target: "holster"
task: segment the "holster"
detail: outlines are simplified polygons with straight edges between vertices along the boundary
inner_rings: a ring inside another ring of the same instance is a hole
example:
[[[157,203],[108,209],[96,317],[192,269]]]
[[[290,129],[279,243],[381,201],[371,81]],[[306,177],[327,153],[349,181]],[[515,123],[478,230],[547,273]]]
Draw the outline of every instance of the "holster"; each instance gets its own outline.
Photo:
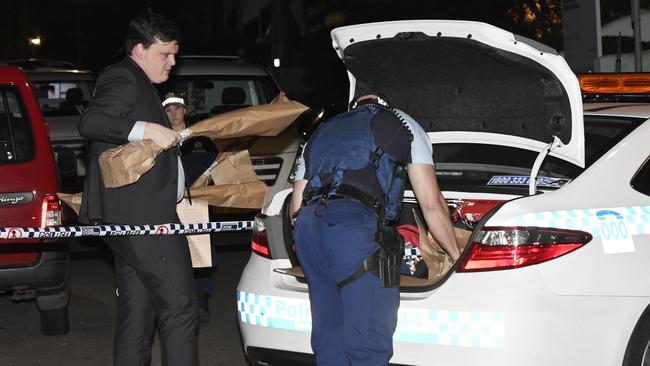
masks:
[[[371,272],[379,277],[382,287],[387,288],[399,287],[400,283],[400,277],[401,261],[403,254],[404,243],[403,238],[392,226],[380,226],[376,234],[376,240],[379,245],[379,249],[374,254],[369,257],[365,258],[363,263],[358,270],[348,277],[336,284],[339,290],[346,285],[352,282],[367,272]]]
[[[399,287],[400,283],[400,278],[401,260],[403,255],[404,245],[403,237],[397,231],[394,226],[381,226],[376,233],[376,240],[381,249],[376,253],[377,257],[378,275],[383,288]]]

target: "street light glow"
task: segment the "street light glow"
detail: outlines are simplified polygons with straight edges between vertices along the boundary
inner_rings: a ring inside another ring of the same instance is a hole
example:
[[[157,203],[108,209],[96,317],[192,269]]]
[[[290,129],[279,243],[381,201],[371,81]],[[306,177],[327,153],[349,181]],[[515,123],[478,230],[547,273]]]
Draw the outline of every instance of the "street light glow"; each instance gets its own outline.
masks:
[[[36,36],[29,39],[29,44],[33,46],[40,46],[41,44],[41,40],[40,36]]]

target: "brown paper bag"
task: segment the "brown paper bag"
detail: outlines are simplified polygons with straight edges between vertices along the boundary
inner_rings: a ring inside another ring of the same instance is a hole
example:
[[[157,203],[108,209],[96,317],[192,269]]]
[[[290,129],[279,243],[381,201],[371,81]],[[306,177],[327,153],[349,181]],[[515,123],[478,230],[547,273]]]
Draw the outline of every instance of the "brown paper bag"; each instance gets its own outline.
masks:
[[[64,193],[58,192],[57,195],[60,199],[72,209],[77,215],[79,214],[82,198],[83,193],[80,193],[82,192],[72,194],[68,193]]]
[[[267,188],[266,184],[258,180],[241,184],[224,184],[216,186],[190,187],[190,194],[193,199],[198,198],[207,200],[209,204],[215,206],[240,208],[255,209],[260,209],[264,207],[267,192]]]
[[[129,143],[113,149],[110,149],[101,154],[99,158],[99,164],[105,187],[110,188],[115,188],[124,186],[135,182],[155,165],[155,158],[163,149],[151,141],[138,141]]]
[[[273,101],[268,104],[250,107],[220,114],[198,122],[184,131],[189,132],[189,136],[208,136],[213,139],[223,139],[247,136],[274,136],[280,133],[298,117],[309,108],[297,102],[289,100],[284,93],[280,93]],[[155,164],[155,157],[163,150],[150,141],[146,140],[126,144],[117,148],[106,150],[100,157],[99,162],[105,186],[111,188],[121,187],[135,182]]]
[[[267,104],[248,107],[216,115],[198,122],[187,129],[191,132],[191,136],[207,136],[214,139],[236,138],[246,136],[274,136],[283,130],[293,122],[296,118],[309,109],[309,108],[296,101],[290,101],[282,91],[277,97]]]
[[[420,250],[422,257],[426,264],[428,269],[428,279],[433,280],[438,278],[447,273],[453,264],[450,257],[428,231],[422,220],[414,209],[413,213],[419,232],[420,246]]]
[[[229,184],[235,184],[246,183],[255,181],[259,181],[254,169],[252,163],[248,150],[242,150],[244,151],[226,152],[220,155],[217,160],[217,164],[212,168],[210,172],[214,185]]]
[[[193,268],[212,267],[212,262],[210,240],[210,234],[200,234],[198,235],[187,235],[188,244]],[[209,222],[208,205],[206,201],[198,199],[193,199],[191,205],[187,199],[183,199],[177,206],[176,210],[179,218],[182,224],[204,223]]]
[[[248,150],[221,152],[214,162],[194,183],[190,188],[190,194],[192,198],[196,197],[207,200],[211,206],[254,209],[260,209],[264,206],[268,189],[266,185],[258,179],[254,170]],[[208,185],[208,174],[212,179],[214,185]]]

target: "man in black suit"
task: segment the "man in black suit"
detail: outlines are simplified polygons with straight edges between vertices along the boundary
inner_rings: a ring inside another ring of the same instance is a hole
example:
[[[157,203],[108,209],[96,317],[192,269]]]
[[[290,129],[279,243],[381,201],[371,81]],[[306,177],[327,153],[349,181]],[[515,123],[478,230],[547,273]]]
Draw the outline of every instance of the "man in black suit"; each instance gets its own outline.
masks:
[[[130,224],[134,225],[179,222],[175,209],[177,202],[183,197],[184,175],[178,149],[174,147],[180,139],[178,133],[171,129],[154,85],[166,81],[173,66],[179,47],[180,32],[173,22],[157,14],[147,13],[137,17],[130,22],[126,43],[127,57],[104,70],[98,77],[93,98],[81,117],[79,128],[81,135],[91,140],[90,151],[79,221],[88,223]],[[114,365],[147,365],[151,356],[151,341],[156,320],[160,335],[163,365],[198,365],[197,336],[197,295],[193,280],[190,255],[185,237],[178,235],[162,236],[135,236],[107,237],[105,241],[114,254],[117,289],[117,322],[114,340]],[[132,141],[151,140],[165,150],[156,159],[155,166],[135,183],[119,188],[104,188],[97,157],[104,151]]]

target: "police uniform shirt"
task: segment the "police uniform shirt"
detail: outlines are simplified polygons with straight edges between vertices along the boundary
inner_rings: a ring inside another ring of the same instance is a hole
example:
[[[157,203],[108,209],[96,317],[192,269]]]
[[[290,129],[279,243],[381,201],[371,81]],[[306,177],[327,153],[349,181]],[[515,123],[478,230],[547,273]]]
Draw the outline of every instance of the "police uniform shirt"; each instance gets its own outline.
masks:
[[[407,164],[425,164],[434,165],[432,154],[433,152],[429,137],[419,124],[410,116],[406,113],[398,109],[393,110],[400,116],[413,137],[409,145],[409,136],[402,126],[402,122],[392,113],[388,111],[383,111],[379,113],[372,122],[372,127],[376,144],[399,160],[403,161]],[[305,179],[306,170],[305,153],[309,147],[307,143],[297,163],[295,177],[296,181]],[[364,105],[363,101],[360,105]]]

